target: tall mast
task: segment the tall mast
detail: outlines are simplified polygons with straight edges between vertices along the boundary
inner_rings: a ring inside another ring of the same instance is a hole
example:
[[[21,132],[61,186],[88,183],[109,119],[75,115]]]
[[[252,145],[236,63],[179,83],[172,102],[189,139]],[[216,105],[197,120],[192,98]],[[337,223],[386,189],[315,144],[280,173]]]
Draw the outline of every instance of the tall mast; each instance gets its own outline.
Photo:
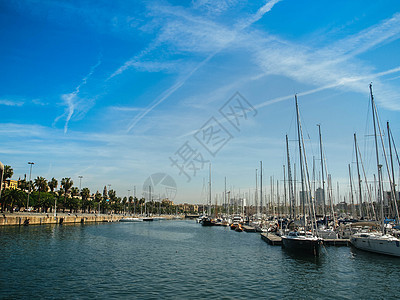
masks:
[[[299,107],[298,109],[297,95],[295,95],[296,112],[297,116],[297,123],[298,141],[299,147],[300,165],[300,169],[302,192],[302,199],[303,223],[304,228],[306,225],[306,219],[305,204],[306,192],[304,187],[304,183],[303,164],[303,157],[301,145],[300,126]]]
[[[279,187],[279,180],[277,180],[277,192],[276,190],[277,194],[277,214],[279,220],[280,212],[280,202]]]
[[[393,137],[390,130],[389,126],[389,122],[387,122],[388,135],[389,141],[390,160],[390,161],[392,172],[393,186],[394,198],[394,202],[396,205],[396,209],[398,212],[397,201],[398,200],[397,198],[398,196],[396,192],[396,186],[394,178],[395,178],[394,173],[393,158],[392,151],[392,147],[391,140]],[[399,222],[399,216],[397,216],[397,222]],[[394,144],[394,140],[393,142],[393,146],[395,146]],[[394,149],[396,150],[396,146]],[[396,153],[397,155],[397,150]]]
[[[395,176],[393,162],[392,150],[391,143],[391,137],[390,133],[389,122],[387,122],[388,139],[389,143],[389,150],[391,166],[392,178],[391,184],[392,184],[393,199],[395,206],[396,213],[397,217],[397,222],[399,222],[398,208],[397,203],[397,198],[395,180]]]
[[[362,196],[361,179],[359,167],[358,156],[358,149],[357,144],[356,133],[354,133],[354,139],[355,147],[356,159],[357,171],[358,177],[359,195],[359,211],[361,219],[363,217],[362,206]]]
[[[261,217],[263,214],[263,196],[262,192],[263,188],[262,185],[263,181],[262,177],[263,173],[262,165],[262,161],[260,161],[260,201]]]
[[[331,175],[329,174],[327,174],[328,188],[328,197],[333,220],[334,224],[334,226],[336,226],[336,222],[334,209],[333,196],[333,189]]]
[[[320,124],[317,124],[317,125],[319,129],[319,133],[320,149],[321,170],[322,182],[322,191],[323,208],[323,212],[324,216],[326,214],[325,203],[325,187],[324,170],[324,164],[322,146],[322,141]]]
[[[391,198],[394,199],[396,198],[395,195],[394,187],[392,179],[392,176],[389,169],[389,166],[384,143],[383,139],[383,135],[380,127],[379,120],[375,103],[373,108],[375,112],[376,119],[376,123],[378,127],[381,144],[387,171],[391,190]],[[398,220],[399,218],[399,214],[397,206],[397,202],[395,202],[394,208],[397,218]],[[383,183],[382,174],[381,175],[381,187],[383,187]],[[383,190],[382,188],[382,192],[383,194]],[[382,200],[383,202],[383,198],[382,196]]]
[[[226,176],[224,179],[224,198],[223,196],[224,201],[225,213],[226,211]]]
[[[294,188],[293,196],[294,204],[293,202],[294,207],[293,212],[295,212],[296,205],[298,202],[296,200],[297,196],[298,198],[297,189],[297,180],[296,167],[296,163],[294,163],[293,166],[294,171],[293,182],[293,190]],[[300,216],[300,203],[297,211]],[[295,215],[294,216],[295,218]]]
[[[374,217],[372,218],[376,219],[376,216],[375,209],[372,202],[372,186],[368,184],[367,178],[363,162],[361,153],[357,143],[357,149],[360,157],[359,157],[362,169],[367,190],[369,203],[368,203],[371,207],[372,212],[371,217]]]
[[[256,186],[255,193],[255,199],[256,213],[258,219],[259,210],[258,203],[258,176],[257,168],[255,171]]]
[[[353,194],[353,188],[351,172],[351,168],[350,164],[348,165],[349,171],[350,187],[350,195],[352,210],[351,209],[352,213],[352,214],[354,218],[355,210]]]
[[[211,216],[211,200],[212,202],[211,196],[212,192],[211,194],[211,162],[209,165],[209,209],[208,207],[209,216]]]
[[[272,215],[276,214],[275,213],[274,206],[274,183],[273,176],[271,176],[270,179],[270,203],[269,208],[272,209]]]
[[[293,188],[293,184],[291,171],[291,167],[288,142],[288,137],[286,134],[286,139],[287,157],[288,174],[289,186],[289,196],[290,210],[290,214],[293,219],[295,216],[295,201]]]
[[[376,124],[375,107],[373,94],[372,91],[372,84],[369,85],[370,89],[371,103],[373,120],[374,132],[375,147],[376,153],[376,158],[378,173],[378,182],[379,186],[378,193],[378,202],[380,203],[381,209],[381,224],[382,228],[381,229],[384,234],[384,223],[383,206],[382,189],[381,174],[381,170],[382,164],[381,166],[379,162],[378,145],[377,139]]]
[[[283,165],[284,182],[284,207],[283,214],[287,215],[287,193],[286,188],[287,190],[286,185],[286,174],[285,165]]]

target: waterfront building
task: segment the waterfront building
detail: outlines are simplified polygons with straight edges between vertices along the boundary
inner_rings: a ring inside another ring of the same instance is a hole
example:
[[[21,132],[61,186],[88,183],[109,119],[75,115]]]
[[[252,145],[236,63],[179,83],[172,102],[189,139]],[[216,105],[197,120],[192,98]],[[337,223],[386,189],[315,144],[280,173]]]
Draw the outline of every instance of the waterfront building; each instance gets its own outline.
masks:
[[[14,180],[8,179],[3,182],[2,189],[17,189],[18,187],[18,180]]]

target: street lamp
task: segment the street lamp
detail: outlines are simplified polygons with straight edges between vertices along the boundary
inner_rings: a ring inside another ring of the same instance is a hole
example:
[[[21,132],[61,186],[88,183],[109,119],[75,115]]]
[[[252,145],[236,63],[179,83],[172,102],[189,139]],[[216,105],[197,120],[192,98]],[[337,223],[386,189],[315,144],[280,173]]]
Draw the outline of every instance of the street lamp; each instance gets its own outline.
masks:
[[[128,189],[128,200],[127,198],[128,204],[128,211],[129,215],[131,215],[131,211],[129,210],[131,210],[130,201],[130,191],[132,190]]]
[[[81,183],[83,176],[78,176],[79,180],[80,180],[79,189],[81,192]]]
[[[32,167],[34,164],[34,162],[28,162],[29,166],[30,164],[30,169],[29,184],[28,194],[27,203],[27,208],[29,211],[29,201],[31,189],[31,179]]]

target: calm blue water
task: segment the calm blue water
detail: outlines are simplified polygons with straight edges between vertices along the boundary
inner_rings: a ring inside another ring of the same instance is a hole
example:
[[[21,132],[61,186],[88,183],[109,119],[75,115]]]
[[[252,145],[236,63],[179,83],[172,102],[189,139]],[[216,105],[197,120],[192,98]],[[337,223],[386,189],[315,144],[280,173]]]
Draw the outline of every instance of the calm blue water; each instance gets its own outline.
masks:
[[[203,227],[193,221],[156,221],[139,223],[108,223],[77,225],[12,227],[0,227],[0,299],[29,298],[47,298],[90,299],[94,298],[155,299],[204,299],[208,298],[225,299],[263,299],[287,297],[291,299],[380,299],[399,298],[400,259],[361,252],[347,247],[327,247],[319,259],[294,256],[283,251],[280,247],[267,245],[256,233],[236,232],[224,227]]]

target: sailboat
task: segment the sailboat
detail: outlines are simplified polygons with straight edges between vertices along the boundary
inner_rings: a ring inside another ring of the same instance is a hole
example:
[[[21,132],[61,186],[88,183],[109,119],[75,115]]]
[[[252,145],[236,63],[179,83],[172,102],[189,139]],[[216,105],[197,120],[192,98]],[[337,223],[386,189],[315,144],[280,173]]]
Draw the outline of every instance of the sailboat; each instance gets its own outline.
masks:
[[[282,236],[282,247],[290,251],[298,253],[310,254],[315,256],[319,256],[322,242],[322,239],[315,235],[314,230],[314,223],[311,227],[313,232],[307,232],[306,229],[307,225],[305,205],[305,200],[309,197],[307,190],[308,190],[305,186],[304,180],[303,157],[306,165],[306,160],[305,153],[302,152],[302,138],[300,121],[298,105],[297,99],[297,95],[295,95],[296,110],[297,116],[297,129],[299,146],[300,160],[300,164],[301,180],[303,196],[303,218],[304,234],[298,231],[292,231],[287,234]],[[315,220],[315,210],[312,209],[313,213],[311,214],[313,219]]]
[[[380,132],[379,123],[377,119],[377,112],[372,91],[372,84],[370,84],[370,93],[372,110],[375,144],[375,148],[378,171],[378,181],[379,185],[378,196],[378,201],[380,204],[381,212],[381,232],[362,232],[353,234],[350,239],[353,246],[359,249],[371,252],[395,256],[400,257],[400,239],[386,233],[385,229],[383,207],[383,198],[382,191],[383,193],[382,176],[382,166],[379,161],[378,147],[376,126],[377,124]],[[394,195],[394,200],[396,203],[396,199],[393,181],[389,173],[389,180],[391,183],[392,195]],[[383,142],[382,143],[382,147],[386,158]],[[398,217],[398,212],[396,207],[397,219]],[[380,133],[381,139],[382,139],[381,131]],[[386,164],[388,167],[387,161]]]
[[[208,216],[203,217],[203,218],[200,222],[202,226],[214,226],[215,224],[211,217],[211,164],[210,162],[209,169],[209,179],[208,198]]]
[[[131,217],[127,218],[123,218],[119,221],[122,222],[143,222],[143,219],[141,218],[134,217]]]

